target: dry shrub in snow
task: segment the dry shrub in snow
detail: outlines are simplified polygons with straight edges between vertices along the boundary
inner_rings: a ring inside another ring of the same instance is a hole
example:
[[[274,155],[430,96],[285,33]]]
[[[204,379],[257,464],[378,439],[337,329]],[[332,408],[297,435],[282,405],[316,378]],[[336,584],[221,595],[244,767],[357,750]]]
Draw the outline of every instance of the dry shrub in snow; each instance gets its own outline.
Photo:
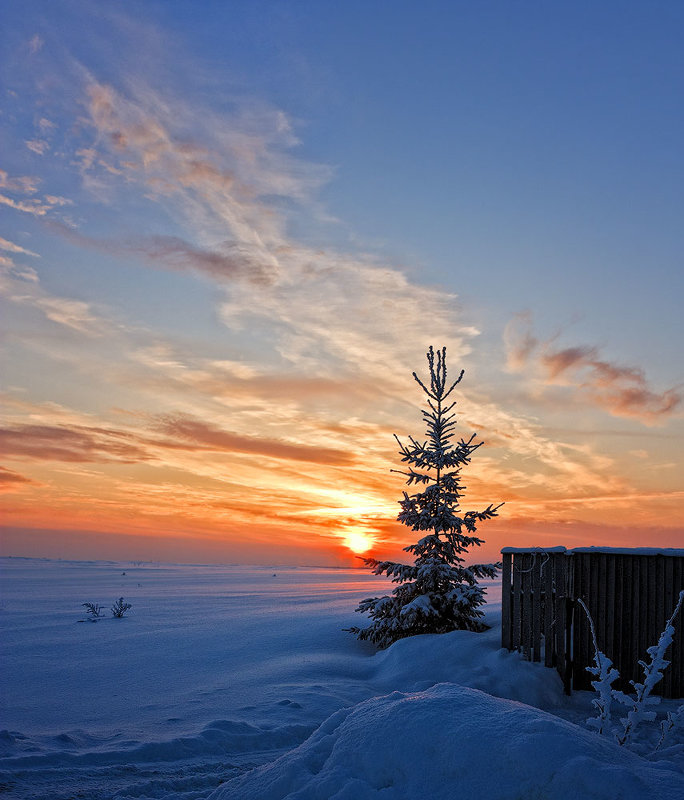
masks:
[[[86,602],[81,605],[86,609],[86,613],[91,621],[94,621],[101,616],[101,612],[103,607],[99,604]]]
[[[115,618],[122,618],[124,615],[132,606],[130,603],[125,603],[123,597],[120,597],[114,604],[111,608],[112,613]]]

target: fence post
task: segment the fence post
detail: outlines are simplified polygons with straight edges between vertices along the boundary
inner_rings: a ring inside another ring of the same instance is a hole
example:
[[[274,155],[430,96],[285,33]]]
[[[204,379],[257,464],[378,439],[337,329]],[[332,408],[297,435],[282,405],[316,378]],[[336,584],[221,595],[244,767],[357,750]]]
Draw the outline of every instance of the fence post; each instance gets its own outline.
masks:
[[[521,630],[521,576],[520,563],[522,558],[521,554],[516,553],[513,558],[512,565],[512,585],[513,589],[512,606],[512,647],[519,649],[522,641]]]
[[[556,591],[554,585],[556,554],[547,554],[547,559],[544,563],[544,573],[542,577],[542,583],[544,587],[544,629],[544,660],[545,666],[550,667],[554,666],[554,657],[555,649],[554,645],[556,638],[554,629],[557,624],[555,617]]]
[[[512,625],[512,585],[511,581],[512,575],[512,563],[513,555],[509,552],[503,552],[502,580],[502,646],[509,650],[513,650]]]

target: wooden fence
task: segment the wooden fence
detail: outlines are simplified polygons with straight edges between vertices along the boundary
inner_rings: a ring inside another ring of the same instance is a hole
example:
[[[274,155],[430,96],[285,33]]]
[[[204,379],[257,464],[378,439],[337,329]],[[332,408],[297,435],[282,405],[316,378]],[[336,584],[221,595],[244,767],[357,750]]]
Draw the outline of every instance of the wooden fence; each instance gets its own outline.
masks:
[[[573,689],[591,689],[592,676],[585,668],[593,664],[594,652],[590,627],[585,613],[577,600],[584,600],[594,621],[599,648],[612,660],[621,677],[612,686],[627,691],[630,680],[643,681],[643,672],[637,661],[648,661],[647,648],[657,643],[684,587],[684,550],[628,550],[604,548],[577,548],[571,551],[561,547],[545,549],[504,548],[502,579],[502,647],[520,650],[525,658],[557,668],[567,693]],[[683,608],[674,623],[675,635],[666,656],[671,663],[653,692],[669,698],[684,697],[684,612]]]

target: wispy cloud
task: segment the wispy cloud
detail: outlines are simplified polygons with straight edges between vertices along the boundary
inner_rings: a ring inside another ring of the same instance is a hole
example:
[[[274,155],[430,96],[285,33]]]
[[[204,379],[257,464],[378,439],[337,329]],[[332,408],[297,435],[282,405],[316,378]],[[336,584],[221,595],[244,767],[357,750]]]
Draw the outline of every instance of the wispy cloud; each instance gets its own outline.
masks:
[[[24,194],[35,194],[41,182],[40,178],[33,176],[28,176],[10,177],[6,171],[0,169],[0,188],[10,191],[15,191]]]
[[[546,340],[539,340],[533,333],[531,314],[524,313],[518,315],[507,325],[504,336],[507,351],[509,368],[513,371],[529,371],[544,384],[570,387],[586,400],[616,416],[635,419],[645,424],[655,424],[673,414],[681,405],[683,396],[680,387],[673,387],[660,393],[653,390],[649,385],[644,372],[641,368],[615,364],[601,357],[598,347],[583,345],[561,348],[555,345],[556,337]]]
[[[163,96],[134,79],[128,81],[125,93],[87,76],[86,102],[94,138],[77,149],[83,179],[113,186],[108,195],[139,185],[149,198],[180,216],[191,237],[120,235],[116,243],[98,241],[80,232],[71,233],[74,242],[127,256],[134,255],[158,267],[195,271],[231,286],[220,311],[223,322],[237,331],[253,325],[264,331],[282,357],[300,370],[313,369],[326,376],[336,371],[373,375],[378,380],[393,381],[396,371],[419,357],[437,336],[457,361],[467,355],[478,332],[474,325],[462,319],[454,295],[410,281],[400,269],[362,254],[348,254],[306,246],[288,234],[292,207],[315,209],[314,190],[330,177],[330,169],[298,160],[290,152],[297,142],[290,120],[282,111],[240,101],[232,115],[220,117],[207,108],[197,109],[183,98]],[[192,121],[193,139],[186,134]]]
[[[0,492],[6,492],[15,491],[26,486],[35,485],[35,481],[9,469],[0,466]]]
[[[331,448],[317,447],[253,436],[246,436],[225,430],[185,415],[162,417],[157,424],[160,431],[176,439],[194,444],[203,449],[257,454],[268,457],[336,466],[352,464],[353,460],[349,453]]]
[[[90,462],[117,461],[132,463],[153,458],[147,451],[123,432],[98,427],[41,425],[23,424],[0,429],[0,448],[6,457],[19,458],[38,461],[52,460],[66,462]]]
[[[44,40],[39,34],[35,34],[28,42],[28,49],[31,54],[35,54],[41,50],[44,44]]]
[[[246,280],[257,285],[266,285],[274,280],[272,265],[264,263],[255,252],[246,246],[227,242],[212,249],[198,246],[176,236],[142,236],[120,237],[116,240],[91,237],[61,223],[50,223],[51,228],[76,245],[122,257],[137,257],[157,267],[178,271],[193,271],[211,278],[219,282]]]
[[[44,216],[51,208],[49,204],[42,203],[38,200],[15,200],[5,195],[0,194],[0,204],[5,205],[16,210],[36,216]]]
[[[26,199],[16,199],[0,193],[0,203],[16,210],[33,215],[37,217],[42,217],[57,208],[73,204],[73,200],[55,195],[46,195],[42,198],[33,197],[37,192],[41,181],[37,177],[29,176],[10,177],[6,171],[0,169],[0,188],[26,196],[31,196]]]
[[[35,257],[39,257],[38,254],[21,246],[1,237],[0,238],[0,249],[5,250],[3,251],[19,254],[29,255]]]
[[[178,237],[166,236],[138,238],[125,245],[124,249],[137,253],[150,262],[181,270],[194,270],[220,281],[244,278],[256,284],[267,284],[273,281],[273,264],[265,264],[256,253],[251,253],[247,247],[229,243],[223,246],[223,252],[201,248],[193,245]]]
[[[39,310],[51,321],[76,331],[93,336],[100,336],[103,332],[101,321],[91,310],[90,304],[77,300],[41,294],[16,294],[9,297],[14,302],[34,307]]]
[[[83,166],[107,162],[134,181],[142,181],[154,196],[175,198],[184,204],[184,211],[203,223],[207,234],[220,237],[227,224],[237,242],[265,250],[261,256],[269,255],[267,248],[282,239],[282,219],[269,209],[263,198],[277,195],[302,200],[329,175],[329,170],[291,160],[284,151],[294,143],[287,118],[281,112],[263,110],[257,121],[244,114],[228,125],[203,108],[199,134],[201,141],[194,141],[180,133],[196,111],[176,99],[172,106],[163,98],[138,82],[133,93],[125,97],[110,86],[92,81],[87,89],[91,122],[97,134],[96,141],[82,152],[98,149],[100,160],[88,156]]]
[[[26,140],[25,143],[26,147],[33,152],[38,155],[43,155],[49,151],[50,147],[49,142],[44,139],[32,139],[30,140]]]

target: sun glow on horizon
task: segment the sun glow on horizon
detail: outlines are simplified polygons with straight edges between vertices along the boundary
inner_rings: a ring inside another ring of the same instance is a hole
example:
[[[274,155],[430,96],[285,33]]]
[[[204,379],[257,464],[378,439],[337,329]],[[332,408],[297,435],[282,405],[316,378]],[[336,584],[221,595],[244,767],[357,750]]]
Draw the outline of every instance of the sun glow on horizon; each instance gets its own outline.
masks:
[[[344,541],[346,546],[355,553],[362,553],[367,551],[374,543],[372,538],[368,535],[361,532],[356,531],[347,534]]]

